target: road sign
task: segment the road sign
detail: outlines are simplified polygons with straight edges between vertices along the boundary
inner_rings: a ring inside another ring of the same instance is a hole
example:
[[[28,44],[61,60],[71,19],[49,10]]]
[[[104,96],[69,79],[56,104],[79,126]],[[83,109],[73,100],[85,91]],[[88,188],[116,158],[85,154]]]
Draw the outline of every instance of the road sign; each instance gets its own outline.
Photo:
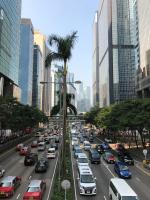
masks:
[[[145,161],[146,160],[147,152],[148,152],[146,148],[145,150],[144,148],[143,153],[145,157]]]
[[[63,180],[61,183],[62,188],[65,190],[65,200],[66,200],[66,190],[70,188],[71,184],[69,180]]]

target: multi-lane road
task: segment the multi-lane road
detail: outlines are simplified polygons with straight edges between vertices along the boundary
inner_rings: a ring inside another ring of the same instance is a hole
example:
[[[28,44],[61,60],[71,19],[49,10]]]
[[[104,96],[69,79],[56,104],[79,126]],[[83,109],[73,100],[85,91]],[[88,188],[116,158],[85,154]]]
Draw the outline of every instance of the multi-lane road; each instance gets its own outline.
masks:
[[[43,200],[48,200],[50,199],[50,195],[52,183],[54,176],[54,171],[56,166],[57,158],[49,161],[49,167],[46,173],[35,173],[34,168],[35,170],[35,166],[24,166],[24,156],[20,156],[18,151],[17,153],[14,148],[7,153],[0,155],[0,165],[4,167],[6,171],[5,176],[20,176],[21,178],[21,184],[17,189],[14,194],[12,198],[9,199],[14,200],[22,200],[24,192],[27,190],[28,185],[30,182],[30,180],[37,180],[35,179],[45,180],[46,182],[46,190],[43,197]],[[44,152],[37,152],[37,148],[32,148],[32,152],[34,153],[38,153],[38,156],[41,157],[43,156],[41,155],[46,153]]]
[[[118,177],[114,170],[114,165],[112,164],[107,164],[101,157],[101,164],[90,164],[90,166],[94,175],[95,177],[96,175],[97,192],[96,196],[82,196],[79,194],[79,190],[77,176],[78,178],[77,172],[77,168],[76,161],[77,160],[72,157],[73,159],[73,166],[75,179],[76,191],[76,200],[83,200],[87,199],[94,200],[101,200],[99,199],[109,200],[109,180],[114,177]],[[126,180],[128,183],[138,195],[140,200],[149,200],[150,198],[150,173],[144,170],[140,166],[138,162],[137,163],[136,161],[134,166],[129,166],[130,169],[132,173],[132,178],[130,179],[126,179]],[[94,143],[102,143],[102,141],[97,138],[96,137]],[[88,155],[88,153],[86,150],[86,154]]]

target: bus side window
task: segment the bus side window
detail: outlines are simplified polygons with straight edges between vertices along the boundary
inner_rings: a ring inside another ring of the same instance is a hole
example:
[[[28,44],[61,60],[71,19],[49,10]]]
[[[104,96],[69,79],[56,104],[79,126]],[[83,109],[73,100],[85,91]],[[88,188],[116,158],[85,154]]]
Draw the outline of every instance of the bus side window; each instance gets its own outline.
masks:
[[[117,196],[117,191],[113,184],[111,183],[113,182],[110,182],[110,186],[115,195]]]

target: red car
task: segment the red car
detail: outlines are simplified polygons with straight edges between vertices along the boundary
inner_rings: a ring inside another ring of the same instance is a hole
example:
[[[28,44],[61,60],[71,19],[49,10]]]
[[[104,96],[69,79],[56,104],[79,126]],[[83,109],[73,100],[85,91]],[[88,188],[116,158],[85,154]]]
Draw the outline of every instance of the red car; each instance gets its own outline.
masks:
[[[16,151],[20,151],[22,147],[23,149],[24,145],[24,144],[21,143],[16,146]]]
[[[5,177],[1,180],[0,185],[0,199],[1,197],[5,198],[3,197],[8,197],[13,196],[14,193],[17,188],[18,187],[19,187],[21,182],[21,178],[16,176],[8,176],[6,177]]]
[[[110,152],[104,152],[103,157],[104,160],[108,163],[115,163],[115,156]]]
[[[20,154],[20,155],[24,155],[25,156],[31,152],[31,151],[30,147],[26,146],[25,145],[22,149],[21,147]]]
[[[37,147],[38,145],[38,144],[37,140],[33,141],[32,140],[31,147]]]
[[[42,180],[31,180],[31,181],[28,187],[26,192],[25,193],[23,197],[23,200],[30,200],[30,199],[34,200],[34,199],[38,200],[42,200],[44,192],[46,188],[46,182]]]

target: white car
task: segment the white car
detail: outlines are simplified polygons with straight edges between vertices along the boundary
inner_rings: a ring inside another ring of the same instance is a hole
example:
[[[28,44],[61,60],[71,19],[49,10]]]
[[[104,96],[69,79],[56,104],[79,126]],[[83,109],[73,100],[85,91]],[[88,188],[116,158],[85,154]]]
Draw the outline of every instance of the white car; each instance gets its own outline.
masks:
[[[105,138],[105,140],[104,138],[105,142],[110,143],[112,143],[112,140],[109,138]]]
[[[91,145],[89,141],[85,141],[83,142],[84,148],[84,150],[90,150],[91,149]]]
[[[86,154],[84,153],[80,154],[79,155],[77,161],[77,166],[78,168],[82,166],[89,166],[89,161]]]
[[[49,148],[47,154],[47,158],[56,158],[56,152],[55,148]]]
[[[74,137],[72,139],[72,146],[77,145],[78,145],[78,138]]]

